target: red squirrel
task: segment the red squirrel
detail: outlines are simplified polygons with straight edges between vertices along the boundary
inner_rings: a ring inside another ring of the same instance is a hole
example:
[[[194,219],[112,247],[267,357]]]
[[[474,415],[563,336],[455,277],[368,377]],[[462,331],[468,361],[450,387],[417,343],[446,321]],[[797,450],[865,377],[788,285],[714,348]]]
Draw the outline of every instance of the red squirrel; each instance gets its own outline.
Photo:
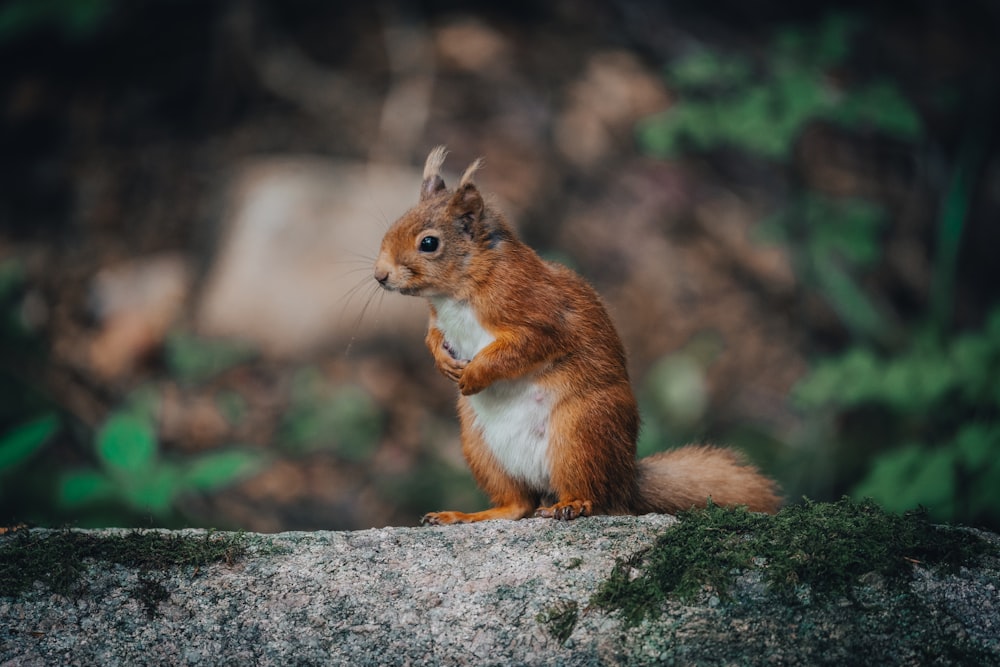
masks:
[[[583,279],[565,266],[543,260],[518,238],[494,203],[483,197],[472,178],[483,162],[477,159],[466,171],[453,191],[447,188],[440,172],[446,153],[444,146],[433,149],[426,161],[418,204],[401,216],[385,234],[374,269],[374,278],[386,290],[428,299],[431,316],[426,341],[439,371],[458,385],[462,451],[478,484],[491,499],[492,509],[471,513],[444,511],[425,514],[421,523],[436,525],[538,516],[566,520],[593,514],[670,513],[709,503],[747,506],[750,510],[774,513],[781,503],[774,483],[730,449],[691,445],[636,460],[639,413],[627,371],[625,349],[597,292]]]

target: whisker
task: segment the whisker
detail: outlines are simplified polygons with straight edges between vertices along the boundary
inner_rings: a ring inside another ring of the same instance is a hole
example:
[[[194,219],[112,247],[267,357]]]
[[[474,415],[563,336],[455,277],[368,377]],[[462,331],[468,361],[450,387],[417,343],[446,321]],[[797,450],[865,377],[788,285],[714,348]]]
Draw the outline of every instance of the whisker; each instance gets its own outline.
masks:
[[[363,272],[370,274],[372,273],[372,268],[366,265],[365,266],[361,266],[345,271],[340,274],[341,277],[346,277],[355,274]]]
[[[373,301],[377,294],[378,300],[376,311],[380,307],[386,291],[382,289],[377,285],[372,285],[369,289],[368,295],[364,302],[360,312],[354,323],[352,332],[345,350],[345,357],[349,356],[357,339],[361,325]],[[355,292],[359,288],[355,288]]]
[[[347,253],[351,259],[356,260],[364,261],[373,263],[376,259],[374,255],[365,254],[355,251],[348,251]]]
[[[361,257],[351,258],[335,260],[330,262],[330,265],[335,266],[347,265],[364,266],[370,266],[374,264],[375,260]]]
[[[374,221],[380,225],[382,229],[383,233],[391,227],[392,223],[388,218],[382,208],[376,204],[373,205],[378,209],[377,215],[371,215],[375,219]]]
[[[345,292],[335,303],[335,305],[341,305],[344,310],[349,306],[353,298],[359,290],[369,285],[373,288],[379,288],[376,282],[369,276],[367,276],[358,281]]]

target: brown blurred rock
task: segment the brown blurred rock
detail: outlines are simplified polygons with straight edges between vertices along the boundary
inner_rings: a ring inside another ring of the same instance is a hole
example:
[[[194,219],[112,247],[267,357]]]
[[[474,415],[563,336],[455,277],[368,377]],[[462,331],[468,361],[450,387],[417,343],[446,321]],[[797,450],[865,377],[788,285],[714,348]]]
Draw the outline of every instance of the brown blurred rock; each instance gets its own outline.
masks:
[[[496,71],[508,69],[511,65],[511,47],[506,38],[498,31],[474,18],[463,17],[439,28],[436,32],[436,52],[444,66],[472,72]]]
[[[159,436],[166,441],[177,443],[181,448],[188,450],[201,450],[220,444],[228,437],[234,429],[211,396],[199,395],[188,395],[182,392],[176,384],[171,383],[163,386],[159,412]]]
[[[341,163],[310,157],[264,159],[245,166],[233,180],[222,241],[212,262],[197,314],[197,327],[202,334],[237,337],[260,346],[265,353],[281,356],[296,356],[324,346],[349,344],[353,339],[382,334],[398,336],[406,330],[417,336],[426,323],[425,307],[418,300],[380,293],[370,273],[384,230],[417,199],[422,172],[410,168]]]
[[[100,326],[98,335],[90,342],[87,355],[89,367],[99,376],[106,379],[116,378],[133,369],[136,363],[159,345],[186,302],[191,278],[190,266],[181,255],[167,254],[137,259],[102,269],[94,278],[90,293],[91,309]]]
[[[624,51],[603,51],[591,56],[582,77],[571,85],[567,92],[567,105],[557,122],[555,130],[556,145],[563,155],[578,167],[590,167],[598,163],[611,152],[620,150],[620,145],[631,146],[635,123],[643,117],[664,109],[669,103],[668,95],[660,77],[648,71],[634,54]]]

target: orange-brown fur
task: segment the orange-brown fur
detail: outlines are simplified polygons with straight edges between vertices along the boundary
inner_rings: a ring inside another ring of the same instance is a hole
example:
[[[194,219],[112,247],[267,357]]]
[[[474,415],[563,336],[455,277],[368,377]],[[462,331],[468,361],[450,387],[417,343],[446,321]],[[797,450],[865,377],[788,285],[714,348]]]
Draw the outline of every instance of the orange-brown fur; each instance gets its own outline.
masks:
[[[437,512],[425,515],[425,522],[440,524],[497,519],[516,519],[534,515],[566,519],[597,513],[670,512],[706,504],[709,498],[719,505],[746,505],[755,511],[775,512],[780,503],[775,484],[729,449],[700,446],[685,447],[636,461],[635,446],[639,425],[638,408],[629,382],[624,348],[598,295],[580,276],[560,265],[544,261],[518,239],[497,209],[484,200],[471,178],[482,162],[472,163],[453,192],[447,189],[439,173],[445,150],[438,148],[428,157],[419,202],[387,230],[375,268],[375,276],[384,288],[430,299],[430,320],[426,342],[441,373],[457,383],[463,453],[478,484],[489,495],[494,508],[477,513]],[[483,439],[508,427],[486,427],[471,397],[497,395],[511,387],[529,416],[541,410],[547,418],[538,428],[548,446],[544,460],[544,483],[510,473],[511,448],[495,450]],[[440,326],[435,302],[455,306],[475,320],[467,329],[486,333],[490,341],[469,358],[460,358]]]

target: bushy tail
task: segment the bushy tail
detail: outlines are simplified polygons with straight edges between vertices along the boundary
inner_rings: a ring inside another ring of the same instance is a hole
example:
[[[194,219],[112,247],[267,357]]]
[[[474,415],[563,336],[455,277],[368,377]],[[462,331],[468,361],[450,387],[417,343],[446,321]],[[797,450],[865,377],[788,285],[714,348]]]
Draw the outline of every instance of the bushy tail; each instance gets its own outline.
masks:
[[[638,461],[638,483],[641,512],[674,513],[694,507],[704,507],[710,497],[714,504],[722,506],[746,505],[752,511],[776,513],[781,503],[776,483],[762,474],[738,453],[730,449],[709,446],[693,445],[652,455]]]

